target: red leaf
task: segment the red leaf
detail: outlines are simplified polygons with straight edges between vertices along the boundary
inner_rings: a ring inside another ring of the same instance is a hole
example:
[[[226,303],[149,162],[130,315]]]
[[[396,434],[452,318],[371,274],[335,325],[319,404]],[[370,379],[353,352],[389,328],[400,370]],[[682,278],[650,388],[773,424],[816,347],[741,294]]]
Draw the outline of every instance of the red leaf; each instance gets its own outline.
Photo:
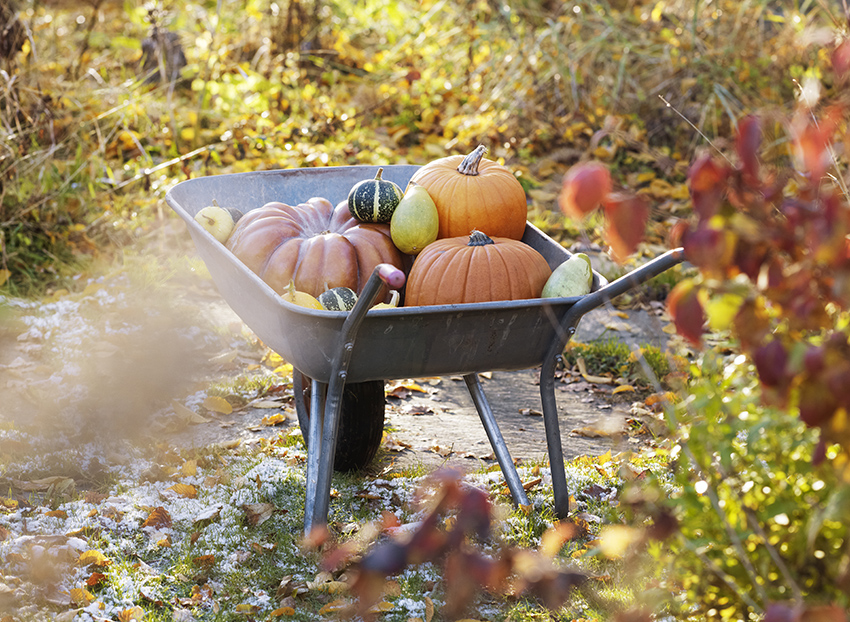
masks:
[[[697,347],[701,346],[701,342],[706,316],[703,308],[698,298],[698,289],[692,281],[685,280],[678,283],[669,294],[667,300],[668,311],[678,332],[690,342]]]
[[[699,225],[695,230],[690,231],[685,234],[682,241],[686,257],[692,263],[704,271],[712,272],[724,269],[732,259],[732,255],[727,232]]]
[[[608,194],[604,202],[604,208],[606,219],[605,237],[611,248],[615,260],[621,263],[633,252],[644,237],[646,226],[649,218],[650,208],[648,201],[644,195],[633,195],[622,193]]]
[[[845,40],[833,50],[832,57],[832,64],[836,77],[840,80],[845,79],[850,68],[850,40]]]
[[[559,205],[562,212],[572,218],[580,220],[599,206],[612,189],[612,182],[610,172],[603,164],[595,162],[574,164],[564,177],[559,198]]]
[[[705,220],[716,214],[719,209],[729,174],[729,168],[720,164],[709,155],[704,155],[696,160],[691,166],[688,172],[689,186],[694,208],[701,220]]]
[[[769,387],[780,387],[787,383],[787,373],[788,355],[784,346],[778,340],[774,340],[769,343],[757,349],[753,354],[753,358],[759,377],[763,384]]]
[[[759,169],[758,152],[762,140],[761,122],[759,118],[754,116],[747,116],[738,124],[736,140],[736,147],[744,175],[751,184],[757,181]]]
[[[807,426],[812,427],[820,426],[833,416],[838,406],[836,401],[823,381],[809,378],[803,381],[799,387],[799,404],[800,418]]]

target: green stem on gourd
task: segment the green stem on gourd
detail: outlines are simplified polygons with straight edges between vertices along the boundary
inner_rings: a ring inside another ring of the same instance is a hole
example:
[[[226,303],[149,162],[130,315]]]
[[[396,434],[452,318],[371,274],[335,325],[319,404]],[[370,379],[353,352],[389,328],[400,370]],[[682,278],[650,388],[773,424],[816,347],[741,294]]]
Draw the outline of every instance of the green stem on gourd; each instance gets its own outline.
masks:
[[[490,244],[495,244],[493,240],[484,233],[477,230],[473,230],[470,235],[470,239],[467,246],[482,246]]]
[[[457,168],[457,171],[462,174],[474,176],[479,174],[478,168],[481,160],[487,151],[486,145],[479,145],[471,153],[466,156]]]

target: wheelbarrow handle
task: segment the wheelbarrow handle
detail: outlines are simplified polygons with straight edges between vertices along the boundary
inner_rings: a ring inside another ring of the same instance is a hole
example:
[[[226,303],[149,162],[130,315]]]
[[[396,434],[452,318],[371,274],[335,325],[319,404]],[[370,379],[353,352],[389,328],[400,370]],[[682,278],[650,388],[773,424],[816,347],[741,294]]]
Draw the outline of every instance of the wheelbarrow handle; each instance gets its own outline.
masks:
[[[680,247],[668,251],[649,261],[643,265],[580,299],[571,309],[571,315],[579,317],[603,305],[609,301],[659,275],[678,264],[684,261],[684,249]]]
[[[304,506],[312,509],[305,517],[305,529],[308,533],[313,527],[327,522],[331,481],[339,424],[339,419],[343,392],[358,330],[368,311],[374,303],[384,284],[395,289],[401,288],[405,282],[405,276],[402,271],[389,264],[379,264],[375,268],[361,291],[356,304],[347,315],[339,335],[336,349],[331,361],[331,375],[327,387],[322,428],[322,438],[318,458],[314,458],[315,468],[308,471],[308,484],[315,497]],[[312,446],[317,435],[311,426],[310,441]]]

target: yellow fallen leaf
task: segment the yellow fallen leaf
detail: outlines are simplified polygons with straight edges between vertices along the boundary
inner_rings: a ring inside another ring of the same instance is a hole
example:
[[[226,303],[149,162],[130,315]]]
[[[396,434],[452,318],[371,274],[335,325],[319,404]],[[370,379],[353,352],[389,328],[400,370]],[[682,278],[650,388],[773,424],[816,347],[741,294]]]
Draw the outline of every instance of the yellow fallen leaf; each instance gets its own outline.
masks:
[[[185,422],[191,424],[200,424],[209,422],[209,419],[202,416],[191,409],[176,401],[172,401],[172,407],[176,415]]]
[[[2,287],[6,282],[11,275],[11,271],[6,269],[0,269],[0,287]]]
[[[319,615],[324,615],[332,613],[338,613],[343,611],[349,606],[348,602],[344,599],[337,599],[325,605],[319,610]]]
[[[293,607],[281,607],[274,610],[268,614],[272,617],[292,616],[296,613]]]
[[[249,604],[240,604],[235,606],[235,612],[244,614],[255,613],[259,611],[259,607],[257,605]]]
[[[621,385],[615,388],[612,392],[612,394],[616,394],[626,392],[632,392],[636,390],[634,386],[626,384],[627,385]]]
[[[67,518],[67,514],[65,511],[61,510],[54,510],[45,513],[45,516],[65,519]]]
[[[176,493],[181,496],[188,498],[196,498],[197,494],[196,488],[192,485],[180,483],[178,483],[166,489]]]
[[[286,422],[288,418],[285,413],[276,413],[276,414],[262,417],[260,424],[266,426],[274,426],[279,425]]]
[[[186,461],[183,465],[181,469],[181,473],[183,476],[190,477],[197,475],[197,461],[192,459]]]
[[[219,396],[209,396],[204,400],[203,404],[206,409],[221,414],[232,414],[233,409],[230,403],[226,399]]]
[[[317,591],[325,592],[331,594],[340,594],[348,591],[349,587],[348,584],[342,581],[329,581],[321,584],[316,587]]]
[[[600,376],[594,376],[587,373],[586,364],[584,358],[580,357],[577,360],[577,365],[584,380],[591,383],[602,384],[612,384],[614,379]]]
[[[96,597],[87,590],[83,588],[74,588],[70,590],[70,598],[78,607],[82,607],[86,606],[94,600]]]
[[[393,604],[387,601],[382,601],[369,608],[368,613],[378,613],[390,611],[394,608]]]
[[[89,550],[79,554],[78,563],[83,566],[88,566],[92,565],[97,566],[105,566],[111,564],[110,560],[103,555],[100,551],[94,550]]]
[[[131,608],[125,609],[117,614],[117,618],[118,622],[140,622],[144,620],[146,611],[139,606],[136,606]]]

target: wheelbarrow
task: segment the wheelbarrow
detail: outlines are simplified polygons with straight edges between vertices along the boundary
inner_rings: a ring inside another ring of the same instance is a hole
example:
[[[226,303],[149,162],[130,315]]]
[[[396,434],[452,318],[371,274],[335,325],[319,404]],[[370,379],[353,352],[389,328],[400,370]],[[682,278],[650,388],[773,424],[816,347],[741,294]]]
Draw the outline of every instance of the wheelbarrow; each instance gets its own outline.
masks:
[[[306,309],[285,301],[193,219],[196,212],[214,202],[248,211],[273,200],[295,205],[313,197],[323,197],[335,204],[345,199],[351,187],[359,181],[376,177],[377,166],[341,166],[230,174],[192,179],[174,185],[165,199],[186,223],[198,252],[224,300],[267,346],[293,365],[296,412],[308,447],[304,530],[327,523],[332,476],[337,456],[345,469],[371,459],[380,442],[384,416],[384,382],[388,380],[451,375],[463,377],[515,504],[528,505],[528,498],[479,379],[479,372],[540,368],[540,389],[556,516],[567,517],[569,500],[554,389],[554,373],[557,360],[585,314],[683,261],[682,248],[668,251],[611,283],[594,272],[592,292],[584,296],[369,310],[385,284],[396,290],[404,285],[404,272],[386,264],[379,265],[367,281],[354,308],[349,312]],[[571,253],[528,222],[522,240],[540,252],[553,269],[569,258]],[[384,166],[383,177],[404,188],[418,167],[409,165]]]

